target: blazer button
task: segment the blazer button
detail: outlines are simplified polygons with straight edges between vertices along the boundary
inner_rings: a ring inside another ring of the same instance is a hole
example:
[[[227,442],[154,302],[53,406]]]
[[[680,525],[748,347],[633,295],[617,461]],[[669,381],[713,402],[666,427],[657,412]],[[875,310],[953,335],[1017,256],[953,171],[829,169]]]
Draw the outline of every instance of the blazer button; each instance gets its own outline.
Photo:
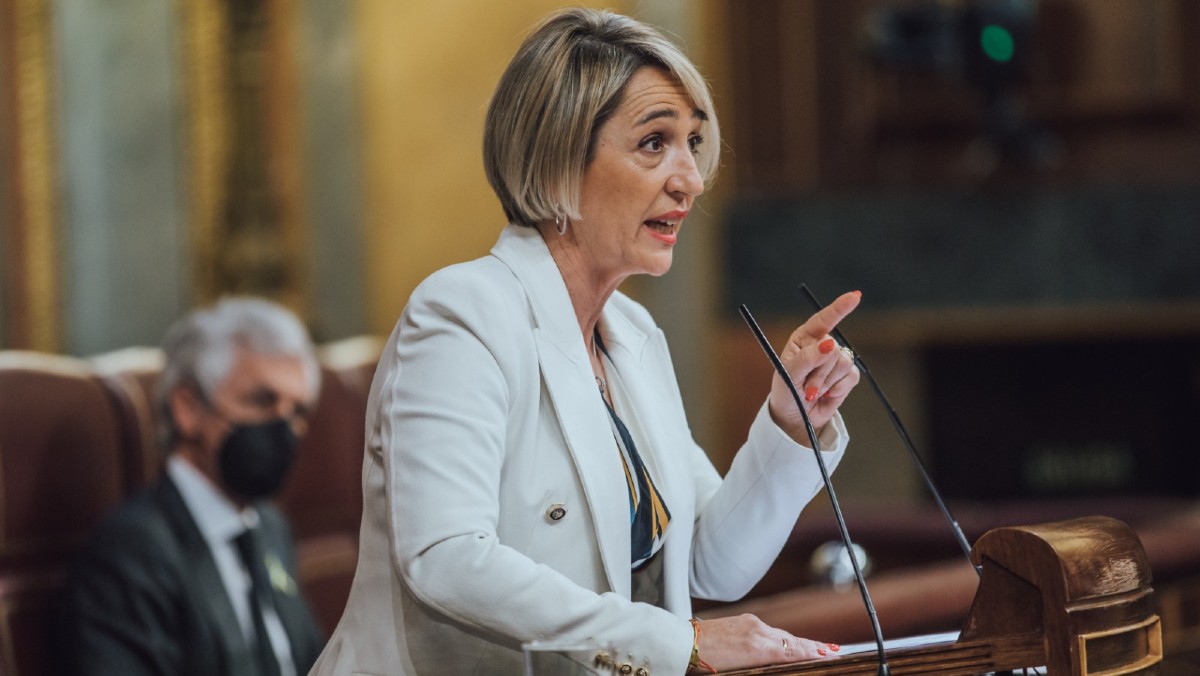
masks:
[[[630,676],[634,672],[632,665],[628,663],[622,663],[619,668],[619,673],[623,676]]]
[[[638,668],[635,673],[635,676],[649,676],[649,671],[644,668]]]
[[[558,521],[564,518],[567,512],[563,503],[554,503],[546,510],[546,516],[552,521]]]

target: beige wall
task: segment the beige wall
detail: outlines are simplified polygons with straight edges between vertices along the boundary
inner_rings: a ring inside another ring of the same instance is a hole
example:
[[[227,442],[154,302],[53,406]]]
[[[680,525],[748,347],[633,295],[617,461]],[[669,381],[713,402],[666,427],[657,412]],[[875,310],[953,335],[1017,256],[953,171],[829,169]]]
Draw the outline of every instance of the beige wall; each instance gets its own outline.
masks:
[[[412,289],[432,270],[486,253],[504,223],[504,216],[486,181],[481,162],[482,125],[489,97],[506,63],[530,27],[550,10],[567,5],[595,5],[629,12],[625,2],[563,2],[556,0],[397,2],[393,0],[359,0],[358,7],[362,67],[360,84],[363,126],[368,324],[370,332],[389,333]]]
[[[363,159],[367,328],[375,334],[389,334],[412,289],[428,274],[446,265],[485,254],[505,222],[503,214],[483,175],[481,156],[482,125],[489,97],[509,58],[529,29],[550,10],[569,5],[591,5],[629,14],[663,29],[678,40],[720,91],[724,64],[713,62],[714,44],[721,38],[712,0],[616,0],[608,2],[565,2],[561,0],[517,0],[500,4],[478,0],[426,3],[398,3],[391,0],[359,0],[357,11],[359,28]],[[646,304],[667,334],[695,437],[708,449],[717,441],[716,398],[711,360],[712,342],[718,323],[713,315],[720,263],[716,231],[721,189],[708,193],[690,219],[671,273],[659,279],[634,278],[622,288]]]

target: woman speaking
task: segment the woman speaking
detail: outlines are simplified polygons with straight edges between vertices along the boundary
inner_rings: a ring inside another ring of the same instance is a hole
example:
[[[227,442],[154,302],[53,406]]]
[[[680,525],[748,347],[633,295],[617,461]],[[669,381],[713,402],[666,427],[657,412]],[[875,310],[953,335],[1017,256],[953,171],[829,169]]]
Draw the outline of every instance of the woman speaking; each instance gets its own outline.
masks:
[[[609,646],[620,673],[671,676],[817,658],[837,647],[793,636],[749,616],[695,621],[689,599],[737,600],[757,582],[779,553],[804,505],[821,489],[821,479],[799,409],[777,375],[726,477],[721,477],[691,436],[663,334],[645,309],[616,289],[632,274],[666,274],[690,210],[719,165],[719,127],[707,85],[687,58],[657,31],[628,17],[574,8],[548,16],[524,41],[499,82],[488,111],[483,146],[486,173],[509,222],[488,256],[433,273],[414,291],[383,353],[370,393],[363,478],[365,504],[358,566],[346,610],[313,674],[522,674],[522,643],[538,640],[585,640]],[[830,468],[838,462],[849,438],[836,410],[859,380],[858,371],[827,334],[858,304],[858,293],[846,293],[794,331],[780,355],[801,393]]]

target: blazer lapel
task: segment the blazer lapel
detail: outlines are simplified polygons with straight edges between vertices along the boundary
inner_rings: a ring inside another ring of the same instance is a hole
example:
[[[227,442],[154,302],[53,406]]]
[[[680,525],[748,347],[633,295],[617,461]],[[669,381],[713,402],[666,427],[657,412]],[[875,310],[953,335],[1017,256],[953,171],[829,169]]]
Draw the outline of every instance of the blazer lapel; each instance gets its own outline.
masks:
[[[642,332],[617,312],[606,309],[603,318],[605,346],[625,389],[630,410],[644,413],[639,426],[644,436],[647,447],[638,450],[667,506],[668,510],[672,509],[672,498],[679,495],[673,488],[674,475],[680,468],[667,466],[663,450],[679,445],[680,440],[671,438],[669,432],[679,429],[671,424],[655,424],[663,412],[664,406],[675,398],[661,391],[662,383],[672,382],[671,364],[662,333],[657,330],[649,334]]]
[[[196,599],[204,608],[204,615],[212,621],[210,627],[226,651],[224,662],[232,667],[236,661],[235,655],[240,654],[248,655],[248,648],[237,618],[208,546],[191,516],[181,495],[169,477],[165,475],[160,484],[159,496],[164,512],[179,540],[181,551],[190,568]]]
[[[647,334],[635,327],[620,313],[606,309],[603,321],[605,329],[603,335],[609,355],[621,379],[631,410],[646,413],[640,420],[646,448],[639,447],[639,454],[651,474],[672,518],[663,547],[664,585],[663,607],[677,614],[691,614],[689,579],[692,529],[695,519],[695,492],[692,483],[692,468],[688,459],[692,443],[677,393],[673,390],[664,390],[674,382],[673,368],[663,333],[657,329]]]
[[[610,588],[627,598],[631,595],[629,513],[623,472],[605,409],[598,393],[584,344],[564,282],[539,233],[533,228],[508,226],[491,252],[509,267],[521,283],[531,303],[535,326],[534,331],[542,377],[560,425],[565,444],[577,470],[593,520],[602,560]]]
[[[263,516],[260,522],[263,529],[267,571],[271,594],[277,614],[288,636],[295,664],[302,668],[317,656],[309,651],[317,632],[307,604],[300,595],[294,563],[285,550],[286,542],[279,522],[274,518]],[[259,506],[260,515],[264,515],[268,506]]]
[[[538,347],[543,379],[559,421],[567,448],[571,455],[585,492],[585,497],[592,513],[600,550],[610,588],[628,598],[631,593],[630,563],[631,553],[629,510],[623,472],[610,424],[598,392],[593,396],[580,396],[594,387],[594,378],[590,365],[585,361],[570,358],[539,332]]]

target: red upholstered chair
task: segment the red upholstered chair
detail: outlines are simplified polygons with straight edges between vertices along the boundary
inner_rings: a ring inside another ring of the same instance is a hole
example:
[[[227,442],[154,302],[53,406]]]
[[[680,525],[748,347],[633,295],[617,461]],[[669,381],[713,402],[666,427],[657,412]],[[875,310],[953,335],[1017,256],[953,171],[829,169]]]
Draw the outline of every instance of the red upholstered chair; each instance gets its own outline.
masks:
[[[345,608],[356,568],[358,552],[358,539],[356,534],[346,533],[332,533],[297,540],[296,548],[299,583],[320,627],[324,630],[326,636],[330,635],[339,621]]]
[[[0,673],[9,676],[40,676],[50,673],[50,628],[58,592],[63,582],[63,570],[57,566],[41,572],[32,571],[0,574]]]
[[[301,442],[295,464],[277,502],[289,518],[296,541],[300,583],[322,627],[330,633],[339,620],[347,599],[357,560],[357,534],[361,517],[361,456],[365,399],[337,373],[323,366],[320,395],[309,421],[309,430]]]
[[[361,393],[365,402],[385,341],[376,336],[367,335],[348,338],[324,344],[318,348],[318,357],[322,364],[331,370],[337,372],[343,380]]]
[[[334,628],[345,606],[357,561],[357,538],[362,512],[361,472],[367,393],[382,342],[372,338],[354,338],[322,346],[317,353],[323,369],[321,391],[292,474],[277,501],[291,521],[296,537],[300,582],[320,622],[327,632]]]
[[[158,477],[162,470],[163,455],[158,436],[158,413],[155,409],[154,390],[163,362],[162,350],[154,347],[131,347],[91,357],[89,361],[99,380],[105,388],[117,413],[126,442],[122,468],[128,493],[132,494]]]
[[[78,549],[105,513],[122,499],[127,488],[123,479],[122,428],[105,391],[86,362],[68,357],[25,352],[4,352],[0,354],[0,548],[0,572],[26,562],[55,562]]]
[[[296,464],[277,502],[291,519],[297,539],[336,533],[358,534],[362,510],[361,475],[368,379],[364,374],[373,368],[379,353],[378,341],[349,339],[321,347],[317,353],[322,369],[322,382],[318,400],[309,422],[309,431],[301,443]]]
[[[84,361],[61,356],[12,351],[0,353],[0,666],[5,674],[20,676],[42,674],[46,663],[45,642],[54,601],[69,562],[104,515],[119,502],[125,493],[122,428],[105,390]]]

